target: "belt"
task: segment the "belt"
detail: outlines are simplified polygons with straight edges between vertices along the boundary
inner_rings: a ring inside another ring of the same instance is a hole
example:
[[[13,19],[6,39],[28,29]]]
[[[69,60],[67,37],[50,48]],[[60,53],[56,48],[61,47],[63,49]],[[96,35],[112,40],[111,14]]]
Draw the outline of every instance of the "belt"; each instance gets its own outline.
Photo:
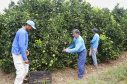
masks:
[[[81,52],[85,51],[87,49],[83,49]],[[79,51],[79,53],[80,53],[80,52]]]

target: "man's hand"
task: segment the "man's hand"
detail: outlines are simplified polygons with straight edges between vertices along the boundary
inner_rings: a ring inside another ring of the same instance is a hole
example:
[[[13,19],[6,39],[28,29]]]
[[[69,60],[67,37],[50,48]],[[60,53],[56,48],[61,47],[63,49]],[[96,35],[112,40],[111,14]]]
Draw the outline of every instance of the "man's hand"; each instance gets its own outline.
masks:
[[[89,44],[92,46],[92,43]]]
[[[26,53],[27,57],[29,55],[29,51],[27,49]]]
[[[68,49],[70,48],[66,48],[66,50]]]
[[[66,49],[63,49],[62,52],[66,52]]]
[[[24,64],[29,64],[29,63],[28,59],[24,61],[26,63]]]
[[[70,49],[68,48],[64,49],[63,48],[62,52],[66,52],[66,50]]]

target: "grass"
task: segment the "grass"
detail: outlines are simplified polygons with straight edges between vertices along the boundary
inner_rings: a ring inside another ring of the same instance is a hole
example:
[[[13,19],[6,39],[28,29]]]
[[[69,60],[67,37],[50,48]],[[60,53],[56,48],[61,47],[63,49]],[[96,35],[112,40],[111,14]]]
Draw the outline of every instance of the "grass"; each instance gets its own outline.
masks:
[[[78,80],[72,79],[68,81],[69,82],[65,84],[86,84],[84,80],[82,79]]]
[[[111,69],[102,73],[96,74],[91,75],[88,79],[88,83],[91,84],[127,84],[127,64],[121,64],[123,65],[116,67],[118,68]]]
[[[115,68],[111,69],[110,69],[106,71],[91,75],[92,76],[89,76],[87,80],[88,84],[127,84],[127,64],[123,64]],[[70,79],[72,80],[68,80],[66,84],[87,84],[85,80],[83,79],[78,80]]]

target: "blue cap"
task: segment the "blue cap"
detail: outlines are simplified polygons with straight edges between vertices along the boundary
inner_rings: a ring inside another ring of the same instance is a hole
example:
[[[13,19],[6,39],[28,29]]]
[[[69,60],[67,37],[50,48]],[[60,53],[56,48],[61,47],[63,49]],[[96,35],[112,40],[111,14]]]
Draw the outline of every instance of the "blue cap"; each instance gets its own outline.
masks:
[[[26,22],[26,23],[30,25],[30,27],[31,25],[33,29],[36,29],[35,24],[33,21],[29,20]]]
[[[91,30],[97,33],[99,31],[97,30],[99,29],[95,28]]]

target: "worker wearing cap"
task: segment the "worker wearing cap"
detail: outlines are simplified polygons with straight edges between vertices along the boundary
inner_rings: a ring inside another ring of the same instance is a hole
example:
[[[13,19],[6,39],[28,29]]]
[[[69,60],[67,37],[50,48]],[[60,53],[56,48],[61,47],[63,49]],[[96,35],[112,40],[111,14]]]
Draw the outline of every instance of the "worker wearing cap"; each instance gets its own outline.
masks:
[[[29,62],[27,56],[29,55],[29,51],[27,50],[28,44],[28,32],[34,29],[36,29],[35,27],[35,23],[32,21],[28,20],[26,23],[26,25],[17,31],[16,35],[13,41],[11,53],[12,53],[14,65],[16,69],[16,77],[14,83],[15,84],[22,84],[24,79],[26,76],[29,70]]]
[[[96,54],[97,53],[97,49],[99,44],[99,36],[97,32],[99,31],[97,30],[99,29],[96,28],[92,29],[92,30],[94,34],[93,38],[90,43],[92,44],[92,57],[94,66],[97,67],[98,66]]]

